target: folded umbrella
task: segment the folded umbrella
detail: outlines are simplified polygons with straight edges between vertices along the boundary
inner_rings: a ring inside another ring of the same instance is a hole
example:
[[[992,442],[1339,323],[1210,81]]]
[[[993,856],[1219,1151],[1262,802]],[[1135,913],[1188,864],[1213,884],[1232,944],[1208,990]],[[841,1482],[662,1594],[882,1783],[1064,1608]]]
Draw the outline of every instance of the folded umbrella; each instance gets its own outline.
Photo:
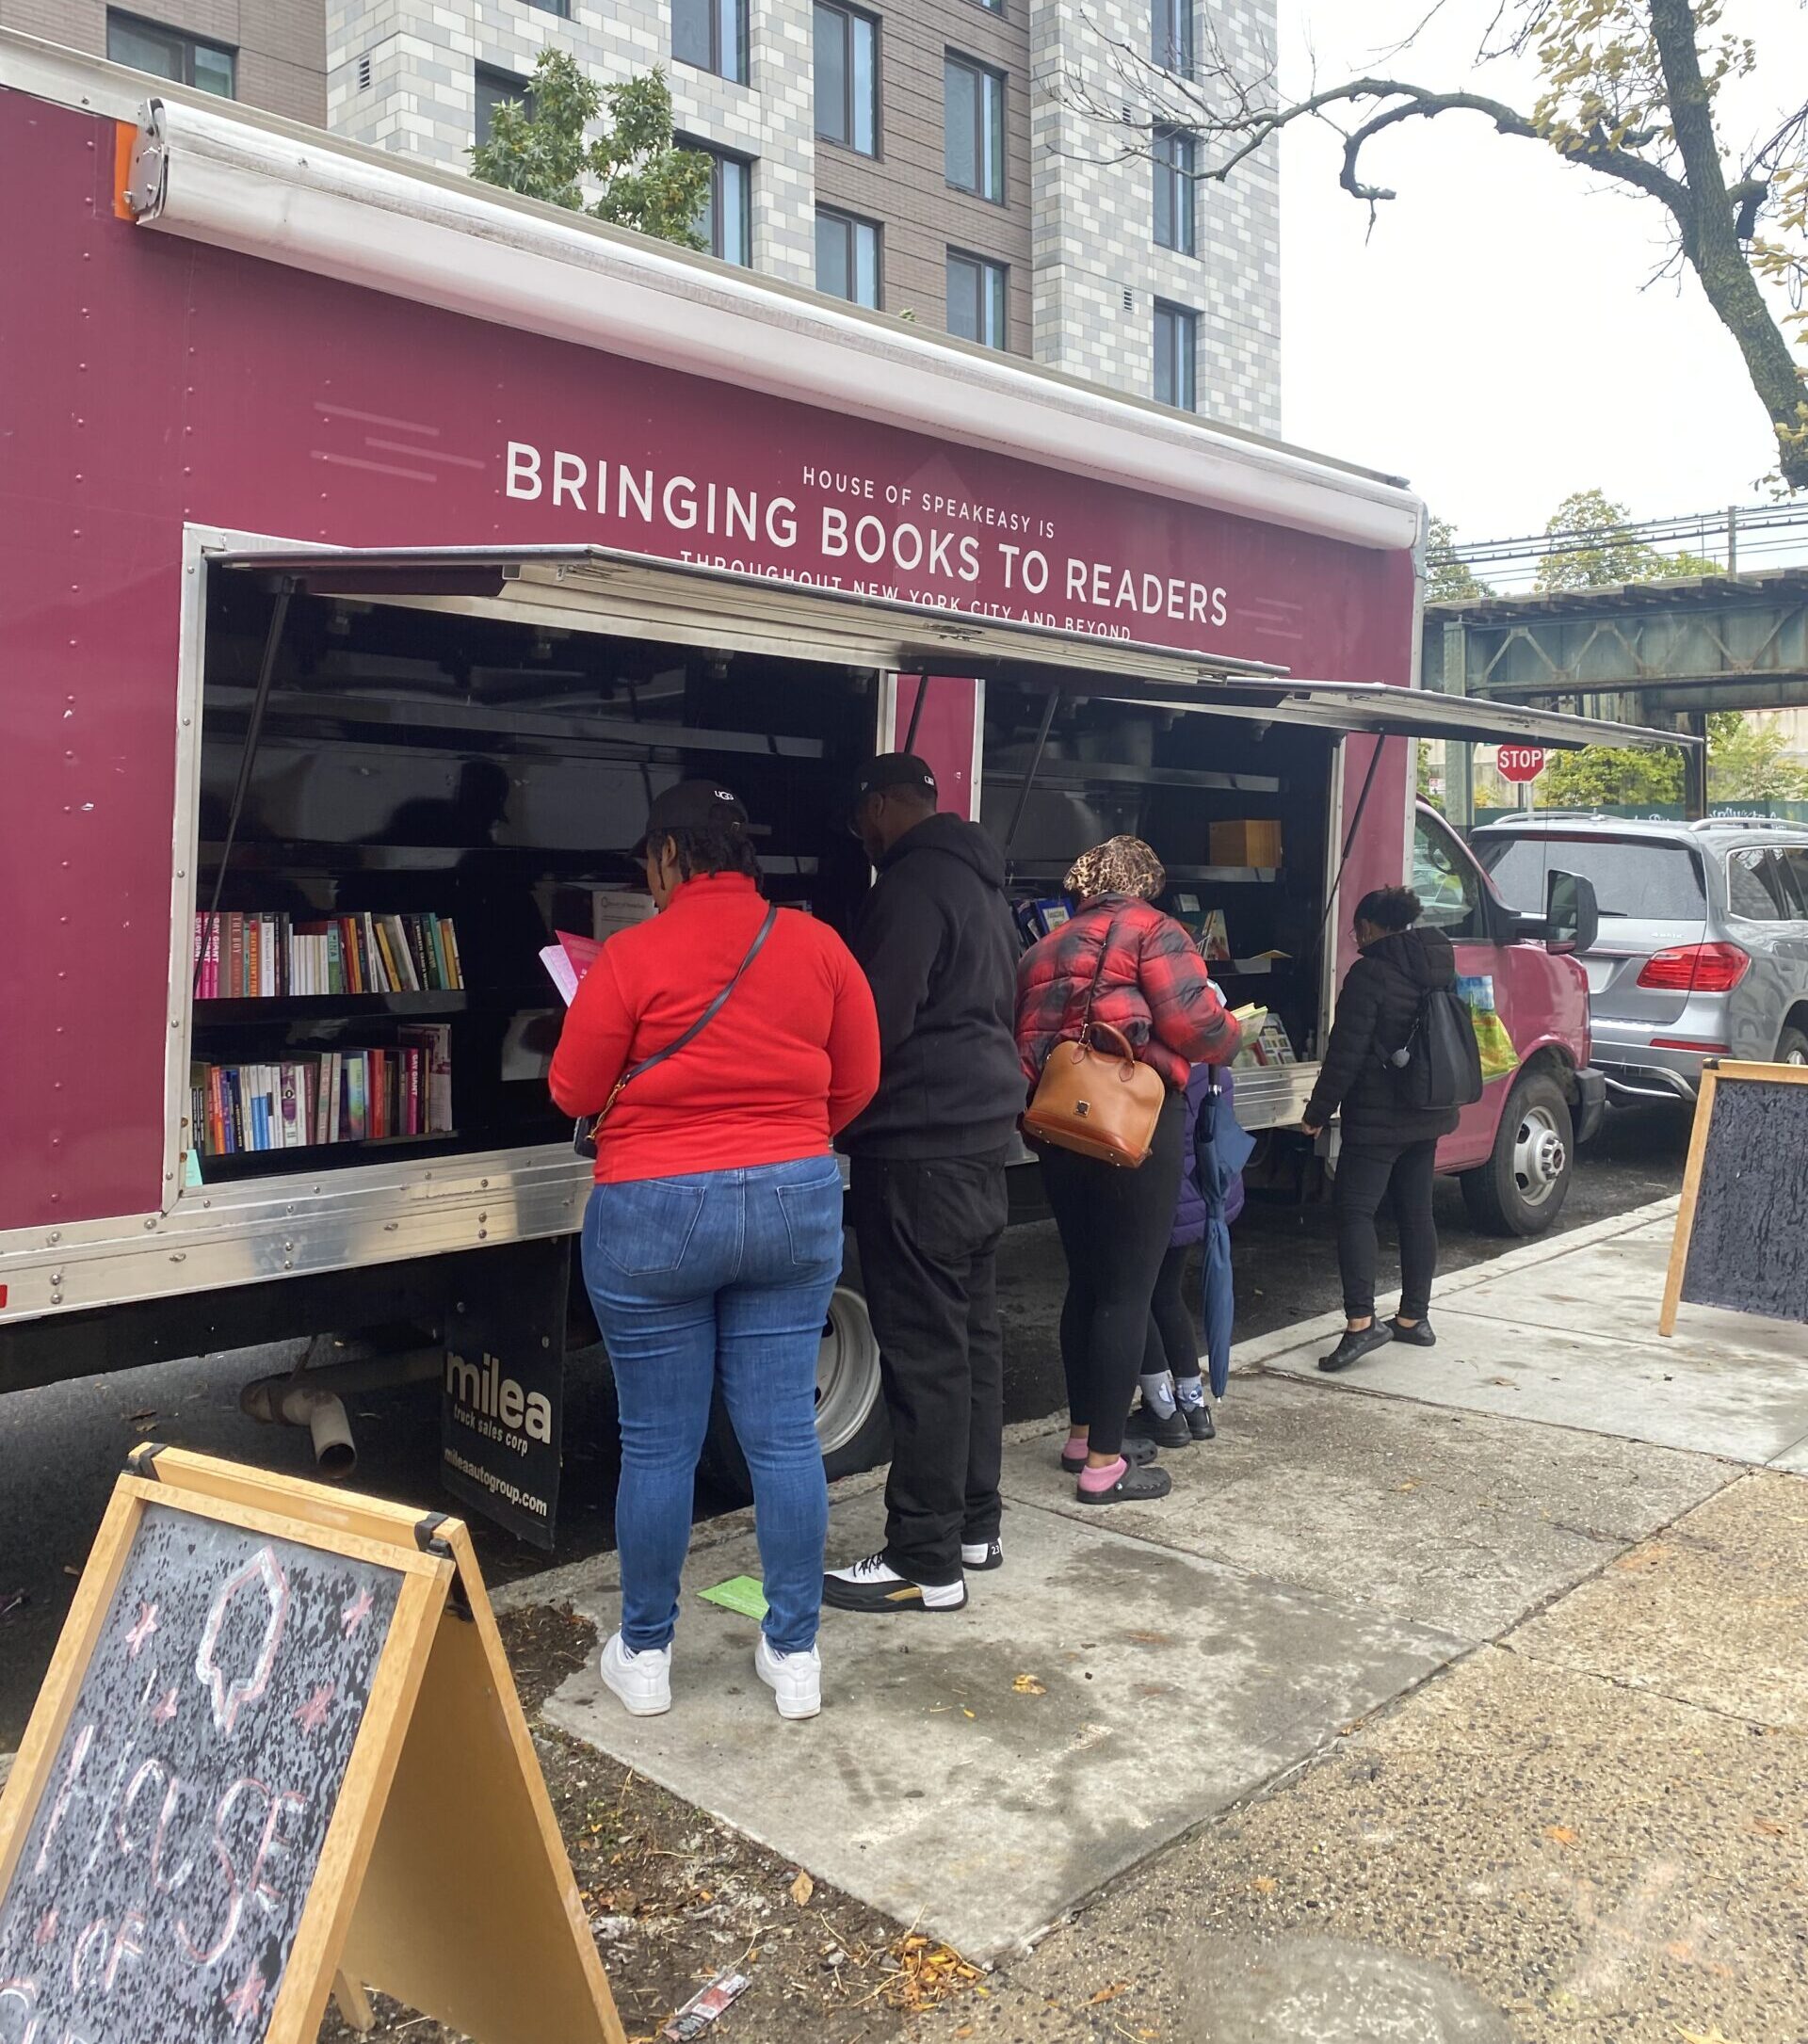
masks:
[[[1222,1397],[1227,1382],[1235,1311],[1228,1219],[1242,1207],[1241,1171],[1254,1147],[1254,1140],[1236,1119],[1234,1104],[1234,1082],[1229,1071],[1217,1072],[1201,1108],[1195,1130],[1195,1154],[1206,1212],[1202,1267],[1204,1341],[1212,1395]]]

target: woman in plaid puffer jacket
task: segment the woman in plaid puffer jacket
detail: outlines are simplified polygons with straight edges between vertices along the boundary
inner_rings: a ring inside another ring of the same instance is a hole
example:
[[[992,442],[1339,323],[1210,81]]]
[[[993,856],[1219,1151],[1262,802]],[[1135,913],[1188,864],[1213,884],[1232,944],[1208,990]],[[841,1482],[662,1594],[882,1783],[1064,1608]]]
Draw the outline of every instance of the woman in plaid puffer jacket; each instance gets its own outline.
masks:
[[[1165,885],[1165,871],[1148,845],[1121,836],[1083,855],[1067,876],[1065,892],[1079,902],[1074,917],[1027,951],[1019,967],[1016,1035],[1022,1066],[1032,1091],[1055,1045],[1077,1038],[1087,1018],[1117,1027],[1167,1086],[1151,1156],[1138,1170],[1125,1170],[1050,1146],[1041,1151],[1043,1183],[1059,1230],[1070,1274],[1060,1329],[1072,1424],[1061,1466],[1077,1476],[1080,1500],[1102,1504],[1161,1497],[1171,1488],[1165,1471],[1125,1463],[1124,1430],[1141,1362],[1153,1293],[1172,1224],[1185,1117],[1184,1089],[1195,1063],[1229,1063],[1241,1040],[1188,931],[1153,905]]]

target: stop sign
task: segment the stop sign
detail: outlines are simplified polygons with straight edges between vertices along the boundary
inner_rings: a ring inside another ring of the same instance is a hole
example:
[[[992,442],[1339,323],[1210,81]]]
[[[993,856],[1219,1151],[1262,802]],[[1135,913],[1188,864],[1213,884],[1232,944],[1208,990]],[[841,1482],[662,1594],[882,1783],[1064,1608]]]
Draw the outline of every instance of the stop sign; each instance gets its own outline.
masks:
[[[1527,783],[1536,780],[1545,767],[1547,756],[1542,748],[1504,745],[1497,748],[1496,763],[1498,771],[1503,780],[1511,783]]]

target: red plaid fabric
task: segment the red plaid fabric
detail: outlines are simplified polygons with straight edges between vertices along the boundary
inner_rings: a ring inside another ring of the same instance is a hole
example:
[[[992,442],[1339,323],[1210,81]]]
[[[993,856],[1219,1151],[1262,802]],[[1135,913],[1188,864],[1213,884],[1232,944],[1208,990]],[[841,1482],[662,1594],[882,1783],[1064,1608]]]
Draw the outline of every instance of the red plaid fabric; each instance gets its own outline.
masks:
[[[1196,942],[1181,925],[1144,900],[1119,896],[1099,901],[1032,946],[1019,965],[1015,1034],[1025,1075],[1032,1087],[1056,1044],[1078,1038],[1091,993],[1090,1020],[1120,1029],[1143,1061],[1175,1089],[1183,1088],[1194,1063],[1227,1063],[1235,1055],[1240,1033],[1217,993]]]

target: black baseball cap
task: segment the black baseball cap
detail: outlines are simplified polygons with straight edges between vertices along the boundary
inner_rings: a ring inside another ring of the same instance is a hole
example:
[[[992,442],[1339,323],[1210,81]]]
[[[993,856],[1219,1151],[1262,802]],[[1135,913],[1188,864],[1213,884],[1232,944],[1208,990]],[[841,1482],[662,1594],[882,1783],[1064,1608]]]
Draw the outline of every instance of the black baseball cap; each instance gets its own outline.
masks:
[[[723,824],[747,825],[750,819],[746,808],[733,792],[711,781],[686,780],[667,787],[654,797],[650,806],[646,830],[630,854],[636,860],[644,856],[650,838],[676,831],[705,829]]]
[[[921,757],[909,752],[891,752],[878,755],[862,768],[856,783],[856,804],[871,794],[902,788],[912,789],[934,800],[939,793],[933,772]]]

